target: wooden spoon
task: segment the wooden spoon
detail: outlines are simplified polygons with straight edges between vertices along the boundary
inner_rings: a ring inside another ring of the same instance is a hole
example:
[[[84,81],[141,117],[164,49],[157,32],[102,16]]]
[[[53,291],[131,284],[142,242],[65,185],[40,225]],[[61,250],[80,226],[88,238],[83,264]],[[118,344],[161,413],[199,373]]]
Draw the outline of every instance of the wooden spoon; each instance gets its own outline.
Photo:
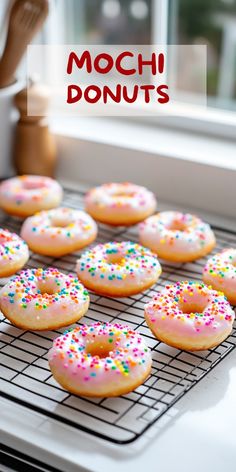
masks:
[[[0,88],[6,87],[14,83],[16,70],[26,50],[27,46],[42,26],[48,14],[48,0],[16,0],[10,13],[8,32],[4,51],[0,63]]]

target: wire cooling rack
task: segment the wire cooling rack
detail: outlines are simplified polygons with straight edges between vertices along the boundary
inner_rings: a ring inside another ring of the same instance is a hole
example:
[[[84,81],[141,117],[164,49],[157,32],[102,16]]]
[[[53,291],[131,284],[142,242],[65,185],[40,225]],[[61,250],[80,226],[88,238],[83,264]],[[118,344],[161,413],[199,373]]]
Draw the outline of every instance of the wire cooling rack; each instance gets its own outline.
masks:
[[[1,388],[4,397],[61,422],[115,443],[125,444],[133,441],[139,437],[179,399],[231,351],[236,347],[236,325],[232,334],[219,346],[211,350],[192,353],[175,349],[157,341],[146,326],[143,314],[144,304],[150,300],[156,291],[167,284],[182,280],[200,280],[205,258],[193,263],[181,264],[162,263],[163,273],[157,285],[141,294],[121,299],[113,299],[91,294],[91,303],[87,315],[82,319],[82,323],[90,323],[98,320],[103,321],[127,323],[142,335],[152,350],[153,366],[151,374],[145,382],[132,393],[118,398],[103,399],[83,398],[72,395],[60,387],[53,378],[48,367],[47,354],[54,338],[65,330],[42,332],[23,331],[13,326],[1,315],[0,329],[1,333],[0,352],[1,378]],[[56,259],[32,254],[27,267],[43,267],[54,266],[67,273],[75,271],[75,263],[79,253]],[[137,229],[112,228],[100,224],[98,238],[99,243],[111,240],[137,240]],[[236,245],[236,233],[214,227],[217,240],[217,246],[214,252]],[[66,190],[64,204],[73,208],[83,208],[83,193]],[[19,233],[21,223],[17,218],[0,217],[0,226]],[[2,279],[1,286],[7,281]]]

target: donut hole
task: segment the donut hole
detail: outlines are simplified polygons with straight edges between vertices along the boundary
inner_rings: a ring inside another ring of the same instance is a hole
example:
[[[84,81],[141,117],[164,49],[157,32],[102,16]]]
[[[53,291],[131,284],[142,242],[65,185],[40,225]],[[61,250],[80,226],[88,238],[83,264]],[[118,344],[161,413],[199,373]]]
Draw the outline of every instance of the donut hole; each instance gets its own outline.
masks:
[[[106,342],[100,342],[102,343],[96,342],[92,342],[94,343],[88,343],[86,346],[86,353],[89,354],[93,357],[98,356],[96,357],[103,358],[109,357],[111,350],[111,345]]]
[[[68,227],[71,222],[72,221],[65,220],[67,219],[54,218],[51,223],[52,228],[53,227],[60,228],[64,228]]]
[[[198,302],[194,301],[180,302],[179,305],[180,310],[185,314],[198,313],[203,313],[203,312],[206,308],[208,304],[208,299],[204,298],[204,299],[197,301]]]
[[[120,253],[116,252],[118,253],[111,253],[106,255],[107,263],[113,265],[111,264],[115,264],[119,265],[123,262],[124,258],[124,255]]]
[[[38,291],[41,295],[53,295],[58,292],[58,287],[54,281],[53,280],[50,280],[46,281],[38,281],[37,287]]]
[[[176,220],[175,220],[173,221],[172,221],[170,225],[168,227],[169,230],[174,231],[179,231],[183,232],[186,231],[187,227],[187,226],[184,222]]]
[[[135,194],[134,192],[127,193],[129,192],[122,191],[119,191],[115,192],[112,196],[112,198],[118,198],[116,197],[120,198],[118,197],[125,198],[132,198],[136,195]]]
[[[34,181],[26,180],[22,182],[22,185],[24,190],[34,190],[41,189],[45,187],[45,185],[44,183],[39,181]]]

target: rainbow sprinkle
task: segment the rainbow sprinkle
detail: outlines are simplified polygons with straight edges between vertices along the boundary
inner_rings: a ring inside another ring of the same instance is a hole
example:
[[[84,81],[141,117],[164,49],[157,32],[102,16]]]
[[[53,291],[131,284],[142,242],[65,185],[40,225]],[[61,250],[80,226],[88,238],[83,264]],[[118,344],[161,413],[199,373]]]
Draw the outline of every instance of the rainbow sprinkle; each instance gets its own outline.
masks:
[[[128,326],[124,326],[117,323],[114,324],[97,322],[89,326],[84,325],[68,330],[54,341],[53,347],[49,354],[49,359],[55,357],[60,357],[63,362],[64,368],[67,369],[70,365],[80,371],[84,370],[85,374],[83,378],[85,382],[90,381],[99,375],[109,372],[124,376],[128,376],[134,367],[145,363],[147,356],[151,356],[149,349],[145,344],[141,336]],[[103,356],[99,355],[103,351]]]
[[[234,319],[234,313],[223,293],[215,291],[209,286],[207,287],[204,283],[184,281],[171,285],[167,285],[164,291],[155,295],[152,301],[145,306],[145,313],[152,323],[159,323],[166,320],[167,318],[179,321],[183,323],[192,323],[196,331],[200,330],[201,326],[210,326],[214,329],[217,329],[219,321],[225,321],[231,323]]]
[[[36,269],[29,269],[21,271],[20,274],[12,278],[8,284],[1,290],[1,299],[4,303],[15,304],[22,309],[33,308],[35,309],[35,313],[39,310],[46,310],[58,303],[63,306],[63,301],[69,300],[77,304],[88,300],[88,293],[75,277],[71,274],[67,275],[63,274],[56,269],[52,268],[45,269],[40,268]]]
[[[21,258],[24,254],[28,255],[28,248],[26,242],[21,239],[17,234],[9,232],[8,230],[4,229],[0,229],[0,263],[5,264]]]
[[[92,189],[86,194],[85,200],[88,207],[91,201],[93,205],[98,207],[99,209],[108,208],[113,210],[122,208],[123,209],[135,209],[138,207],[142,208],[147,205],[156,206],[156,200],[154,194],[148,190],[144,187],[133,184],[129,182],[125,182],[121,183],[107,183]]]
[[[127,277],[132,278],[145,274],[151,274],[155,271],[161,272],[160,266],[156,256],[152,252],[136,243],[128,241],[129,242],[109,242],[105,244],[99,244],[92,249],[85,252],[77,262],[78,275],[82,275],[83,271],[91,277],[97,277],[101,279],[105,279],[110,282],[116,280],[121,281],[126,279]]]
[[[226,278],[230,278],[231,280],[236,279],[236,249],[228,249],[220,253],[215,255],[207,261],[207,263],[204,269],[204,273],[208,272],[211,277],[218,277],[222,279]]]

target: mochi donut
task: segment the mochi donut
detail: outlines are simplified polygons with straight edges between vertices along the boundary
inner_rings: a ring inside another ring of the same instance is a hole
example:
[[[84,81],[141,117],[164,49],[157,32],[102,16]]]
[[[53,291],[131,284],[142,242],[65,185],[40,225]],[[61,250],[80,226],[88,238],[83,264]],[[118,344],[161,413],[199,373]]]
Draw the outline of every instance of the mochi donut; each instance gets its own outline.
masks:
[[[233,322],[236,316],[229,303],[222,292],[218,292],[207,286],[203,283],[183,281],[172,285],[167,285],[163,292],[157,293],[149,303],[145,305],[145,319],[150,329],[157,338],[167,344],[177,348],[191,351],[206,350],[218,345],[231,333]]]
[[[16,234],[9,231],[5,229],[0,229],[0,277],[7,277],[13,274],[19,270],[25,265],[29,258],[29,253],[27,244]]]
[[[113,397],[128,393],[136,388],[145,381],[150,372],[152,363],[151,353],[140,334],[129,327],[120,324],[102,323],[98,322],[90,325],[79,326],[74,329],[70,329],[54,340],[53,346],[49,352],[49,363],[53,376],[62,387],[77,395],[97,397]]]
[[[161,267],[157,259],[157,256],[147,249],[133,242],[127,241],[123,242],[111,242],[104,244],[99,244],[90,250],[83,253],[80,259],[78,259],[76,269],[78,276],[86,288],[90,289],[99,294],[116,297],[124,297],[136,294],[147,289],[157,281],[161,273]]]
[[[139,225],[139,237],[142,244],[158,254],[159,257],[174,262],[186,262],[193,261],[206,255],[215,247],[215,236],[209,225],[196,216],[190,214],[186,214],[174,211],[165,211],[152,216]]]
[[[236,249],[230,248],[222,251],[222,252],[215,255],[210,258],[204,268],[203,273],[203,279],[205,283],[212,285],[213,288],[217,290],[222,290],[231,304],[236,305]]]
[[[19,176],[3,181],[0,185],[0,207],[6,212],[15,216],[26,217],[32,215],[38,211],[50,209],[57,207],[61,203],[63,192],[61,187],[58,182],[48,177],[33,175],[22,175],[24,176]]]
[[[28,244],[31,250],[37,253],[49,256],[59,257],[78,250],[90,244],[96,238],[97,232],[97,226],[93,219],[85,212],[64,207],[59,207],[59,208],[47,211],[40,212],[26,219],[23,224],[21,231],[21,236]]]
[[[85,201],[85,207],[87,212],[96,220],[103,223],[115,226],[123,225],[126,226],[133,225],[143,220],[149,216],[155,211],[157,203],[154,194],[145,188],[128,182],[123,183],[108,183],[92,189],[86,194]]]
[[[40,268],[38,269],[29,269],[21,271],[21,273],[10,280],[0,291],[0,308],[3,314],[15,325],[20,328],[32,330],[47,330],[56,329],[63,326],[67,326],[77,321],[86,313],[89,303],[89,297],[87,292],[79,281],[72,275],[66,275],[53,268],[44,269]]]

